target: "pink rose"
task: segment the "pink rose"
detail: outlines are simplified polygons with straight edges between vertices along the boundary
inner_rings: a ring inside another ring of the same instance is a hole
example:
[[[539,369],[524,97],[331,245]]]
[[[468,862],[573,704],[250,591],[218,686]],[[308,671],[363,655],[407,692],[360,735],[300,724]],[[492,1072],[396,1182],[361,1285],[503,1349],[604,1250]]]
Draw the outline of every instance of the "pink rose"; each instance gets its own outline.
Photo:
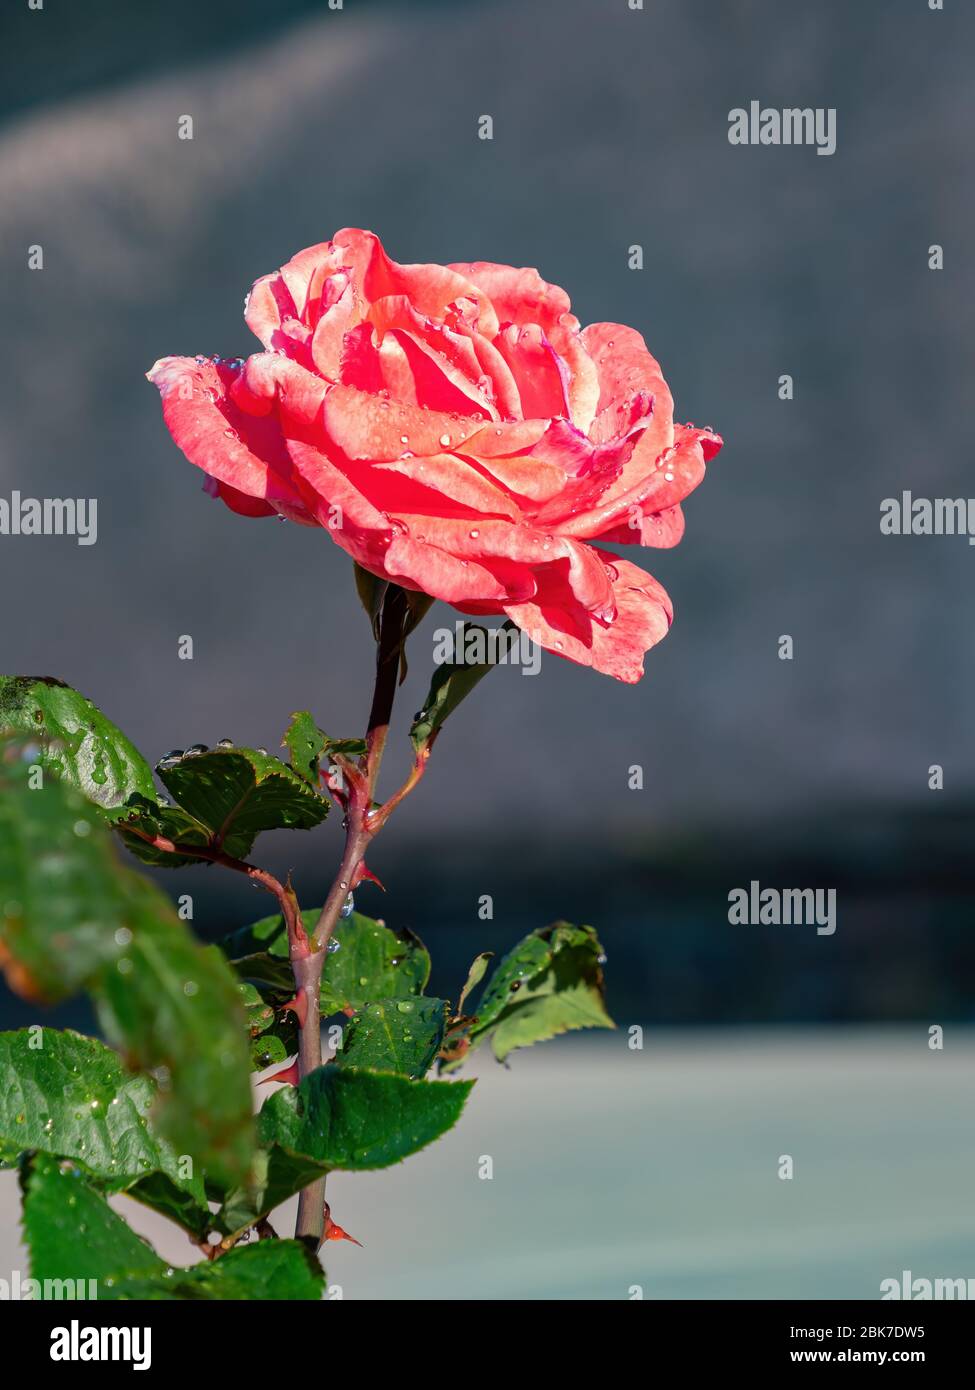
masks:
[[[166,425],[186,456],[209,475],[209,488],[233,510],[248,516],[279,514],[327,529],[336,542],[370,572],[445,601],[468,615],[505,614],[543,647],[630,683],[643,675],[643,653],[664,636],[672,619],[671,601],[656,580],[629,560],[587,542],[673,546],[683,534],[682,500],[697,486],[722,441],[713,431],[673,423],[671,393],[639,332],[604,322],[581,329],[565,293],[530,270],[492,264],[400,265],[390,260],[374,234],[352,229],[299,253],[278,272],[256,281],[247,303],[245,319],[266,349],[245,359],[164,357],[148,375],[161,391]]]

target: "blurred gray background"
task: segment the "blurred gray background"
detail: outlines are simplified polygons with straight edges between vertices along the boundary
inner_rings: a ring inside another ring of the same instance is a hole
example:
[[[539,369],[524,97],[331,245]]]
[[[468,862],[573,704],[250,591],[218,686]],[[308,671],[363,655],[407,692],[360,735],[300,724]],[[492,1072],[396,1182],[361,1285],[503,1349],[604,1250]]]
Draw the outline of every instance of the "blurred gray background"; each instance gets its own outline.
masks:
[[[581,320],[618,320],[642,330],[675,392],[677,418],[715,425],[727,444],[687,506],[686,538],[675,551],[634,554],[672,593],[677,622],[634,689],[548,656],[537,678],[499,668],[447,726],[424,786],[399,813],[372,858],[389,891],[363,890],[359,906],[418,930],[436,955],[435,989],[453,993],[469,959],[559,915],[594,922],[607,945],[610,1007],[624,1025],[906,1023],[925,1066],[927,1025],[975,1018],[972,838],[975,815],[971,610],[974,555],[962,537],[882,537],[878,511],[885,496],[967,497],[971,467],[966,427],[973,345],[971,74],[975,8],[953,0],[938,14],[918,0],[662,0],[491,0],[425,3],[222,0],[46,1],[43,12],[6,2],[0,165],[4,370],[0,379],[0,495],[98,497],[99,540],[0,537],[3,670],[59,675],[101,704],[149,756],[222,737],[274,747],[291,711],[308,705],[336,735],[358,732],[369,696],[371,644],[344,554],[312,530],[235,517],[201,492],[202,477],[172,445],[144,371],[162,354],[251,352],[241,301],[254,279],[345,224],[373,228],[399,261],[489,259],[533,266],[568,290]],[[727,892],[749,883],[837,888],[839,930],[728,926]],[[728,112],[755,99],[765,106],[837,107],[837,151],[729,145]],[[195,869],[163,878],[169,891],[194,893],[197,926],[208,935],[267,910],[246,886]],[[340,844],[337,821],[314,836],[266,839],[257,857],[295,876],[306,903],[321,896]],[[432,629],[455,616],[438,608],[415,637],[401,717],[420,707],[429,673]],[[906,1128],[924,1081],[876,1036]],[[731,1088],[755,1086],[777,1054],[772,1032],[765,1051],[743,1049],[721,1073]],[[896,1114],[862,1136],[873,1163],[890,1162]],[[0,1023],[33,1022],[33,1010],[0,990]],[[587,1189],[582,1169],[564,1194],[571,1213]],[[822,1036],[827,1078],[845,1049]],[[891,1180],[889,1220],[913,1190]],[[475,138],[480,114],[494,115],[494,142]],[[40,243],[45,269],[27,271],[27,246]],[[945,246],[945,270],[928,270],[930,244]],[[778,400],[780,374],[794,375],[795,400]],[[194,116],[194,141],[176,139],[180,115]],[[194,636],[195,660],[176,659],[182,633]],[[944,765],[945,790],[927,789],[932,763]],[[779,635],[794,637],[795,660],[778,660]],[[627,269],[631,244],[644,246],[645,270]],[[494,921],[476,917],[483,893],[494,895]],[[645,790],[628,790],[628,769],[643,765]],[[402,736],[386,784],[407,766]],[[497,1238],[520,1250],[515,1220]],[[86,1022],[74,1007],[53,1020]]]

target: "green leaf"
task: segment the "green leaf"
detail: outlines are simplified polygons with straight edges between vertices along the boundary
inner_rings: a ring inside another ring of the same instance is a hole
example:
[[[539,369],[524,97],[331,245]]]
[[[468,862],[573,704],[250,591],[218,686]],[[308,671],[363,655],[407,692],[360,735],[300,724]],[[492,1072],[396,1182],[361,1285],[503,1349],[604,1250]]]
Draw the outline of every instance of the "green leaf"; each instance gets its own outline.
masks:
[[[205,849],[210,846],[212,837],[210,829],[195,820],[179,807],[151,803],[136,797],[132,803],[132,815],[115,827],[120,838],[133,855],[142,862],[153,867],[174,868],[198,864],[202,861],[193,855],[176,853],[147,842],[144,836],[159,837],[174,844]]]
[[[442,663],[437,667],[432,678],[428,694],[410,729],[410,736],[417,753],[438,733],[447,718],[494,666],[491,662],[468,664],[461,660]],[[462,633],[453,650],[463,656],[470,633],[481,634],[487,651],[488,630],[475,624],[461,623]]]
[[[605,1010],[601,946],[593,928],[560,922],[531,934],[502,959],[486,988],[467,1036],[472,1046],[490,1035],[495,1056],[502,1062],[513,1049],[548,1039],[570,1030],[592,1027],[615,1027]]]
[[[215,749],[199,754],[187,754],[171,765],[166,759],[158,768],[161,779],[184,813],[209,832],[211,845],[238,859],[247,855],[258,832],[279,828],[309,829],[321,823],[329,811],[330,802],[277,757],[247,748]]]
[[[382,922],[355,912],[339,923],[332,939],[339,942],[339,949],[327,956],[321,992],[323,1016],[350,1008],[358,1008],[372,1000],[410,997],[422,994],[430,976],[430,959],[428,951],[419,938],[406,928],[393,931]]]
[[[258,1148],[252,1172],[247,1181],[224,1195],[223,1204],[213,1218],[213,1227],[227,1237],[233,1237],[248,1229],[287,1200],[328,1172],[326,1165],[306,1156],[291,1153],[273,1143],[269,1148]]]
[[[351,758],[359,757],[366,752],[366,744],[364,739],[332,739],[322,731],[308,711],[301,711],[293,714],[282,743],[289,747],[291,768],[312,786],[318,788],[320,760],[326,754],[332,757],[341,755]]]
[[[335,1057],[335,1065],[393,1072],[414,1079],[422,1078],[434,1061],[443,1040],[447,1016],[447,1001],[433,998],[401,999],[374,1000],[357,1011],[344,1030],[342,1047]]]
[[[265,1241],[236,1248],[217,1259],[179,1270],[167,1266],[146,1241],[142,1240],[74,1168],[43,1158],[35,1161],[28,1175],[24,1206],[24,1231],[31,1258],[31,1276],[37,1280],[96,1280],[98,1299],[318,1300],[325,1278],[317,1260],[303,1243],[292,1241]]]
[[[0,757],[0,955],[11,987],[28,997],[58,1001],[84,987],[93,999],[106,1034],[134,1068],[161,1069],[160,1127],[181,1154],[190,1153],[207,1171],[235,1178],[250,1165],[253,1143],[246,1039],[235,979],[218,952],[198,946],[159,889],[117,862],[110,836],[94,808],[79,793],[51,778],[32,791],[27,766]]]
[[[147,1242],[133,1232],[129,1226],[85,1180],[79,1168],[67,1162],[59,1162],[47,1156],[37,1156],[27,1175],[23,1207],[23,1229],[30,1256],[31,1276],[38,1280],[98,1280],[100,1297],[112,1297],[112,1284],[122,1275],[162,1275],[167,1267]]]
[[[494,956],[494,952],[483,952],[476,956],[470,967],[467,978],[458,998],[457,1013],[462,1014],[466,1000],[471,992],[483,979],[490,961]]]
[[[333,939],[339,947],[327,956],[322,987],[322,1016],[358,1007],[375,1000],[421,995],[429,979],[431,958],[420,940],[406,928],[395,933],[382,922],[355,912],[338,923]],[[285,925],[280,915],[273,915],[238,930],[218,944],[242,979],[288,991],[287,998],[293,994]],[[320,911],[304,909],[302,916],[305,931],[312,933]]]
[[[267,1100],[258,1118],[259,1141],[266,1146],[277,1144],[292,1155],[303,1155],[322,1164],[328,1170],[363,1171],[392,1165],[425,1147],[452,1127],[459,1118],[472,1082],[413,1081],[388,1073],[340,1067],[330,1064],[311,1072],[297,1087],[284,1087]]]
[[[300,711],[292,714],[288,729],[284,734],[283,743],[289,748],[291,768],[312,786],[317,788],[319,784],[319,760],[328,743],[327,737],[318,726],[310,712]]]
[[[354,579],[358,595],[369,620],[375,641],[379,641],[379,617],[388,584],[388,580],[380,579],[354,561]]]
[[[125,1281],[124,1296],[128,1298],[163,1298],[187,1300],[319,1301],[324,1288],[325,1275],[317,1259],[304,1242],[292,1240],[262,1240],[232,1249],[212,1262],[196,1265],[187,1270],[176,1271],[174,1277],[146,1281],[133,1279]]]
[[[129,802],[136,796],[155,801],[156,794],[150,766],[124,734],[82,694],[52,677],[0,677],[0,736],[12,734],[25,736],[39,745],[36,762],[82,793],[87,799],[101,807],[108,820],[122,817]]]
[[[127,1074],[118,1055],[99,1041],[73,1032],[38,1027],[0,1034],[0,1146],[20,1152],[35,1150],[76,1161],[108,1191],[122,1191],[147,1181],[146,1199],[155,1194],[154,1206],[162,1203],[190,1230],[201,1233],[207,1229],[209,1213],[201,1175],[192,1175],[192,1163],[181,1162],[171,1144],[156,1132],[153,1112],[158,1090],[150,1076]],[[165,1182],[150,1183],[154,1175],[161,1175]]]
[[[236,983],[219,952],[200,946],[187,932],[166,898],[152,885],[134,877],[128,889],[132,938],[113,968],[107,968],[91,991],[104,1031],[132,1063],[144,1069],[162,1068],[166,1084],[159,1121],[178,1150],[197,1156],[208,1173],[235,1176],[249,1166],[254,1148],[250,1108],[249,1057]]]
[[[252,1071],[260,1071],[295,1054],[298,1048],[298,1021],[292,1009],[282,1013],[282,1006],[294,997],[295,989],[292,981],[290,989],[279,989],[267,984],[254,984],[243,980],[238,987],[244,1008],[250,1043]]]
[[[97,808],[80,794],[45,771],[42,784],[31,790],[34,775],[24,763],[11,760],[14,748],[0,746],[0,958],[12,988],[23,996],[55,1003],[77,992],[108,962],[120,954],[115,935],[128,926],[119,877],[120,870]]]

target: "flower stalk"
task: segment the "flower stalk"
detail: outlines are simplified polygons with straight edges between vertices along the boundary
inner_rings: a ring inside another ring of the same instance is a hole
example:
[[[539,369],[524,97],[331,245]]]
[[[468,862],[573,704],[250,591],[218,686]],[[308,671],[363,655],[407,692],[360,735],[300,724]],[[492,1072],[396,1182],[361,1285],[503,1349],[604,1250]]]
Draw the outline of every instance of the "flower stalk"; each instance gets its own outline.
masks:
[[[374,808],[375,790],[389,729],[409,611],[407,595],[398,585],[388,586],[379,615],[375,683],[366,736],[366,752],[358,765],[342,759],[341,767],[347,788],[345,799],[346,837],[342,859],[312,934],[309,954],[291,953],[297,991],[303,992],[308,1006],[299,1033],[298,1075],[301,1080],[322,1065],[320,1000],[322,979],[329,945],[347,898],[364,874],[366,851],[393,808],[420,781],[419,758],[404,786],[391,798],[388,806]],[[325,1180],[324,1176],[300,1192],[295,1233],[297,1238],[310,1237],[320,1244],[325,1230]]]

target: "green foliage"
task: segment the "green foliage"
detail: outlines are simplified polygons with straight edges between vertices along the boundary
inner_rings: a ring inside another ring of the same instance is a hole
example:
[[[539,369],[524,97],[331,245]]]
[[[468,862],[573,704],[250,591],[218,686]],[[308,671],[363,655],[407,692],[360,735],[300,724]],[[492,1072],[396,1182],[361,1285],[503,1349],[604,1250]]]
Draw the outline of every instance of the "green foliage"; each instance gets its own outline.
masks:
[[[613,1027],[604,1007],[600,944],[593,929],[561,922],[530,935],[488,973],[492,952],[476,956],[453,1010],[446,999],[425,997],[431,959],[418,937],[355,912],[337,923],[324,964],[321,1015],[345,1014],[342,1043],[331,1062],[269,1096],[254,1123],[249,1074],[295,1054],[298,1042],[294,976],[285,921],[274,914],[235,931],[217,947],[200,946],[157,887],[117,861],[109,826],[144,864],[164,866],[244,859],[262,830],[314,828],[331,804],[320,788],[322,764],[364,756],[363,739],[330,739],[307,710],[294,713],[284,737],[291,765],[263,751],[223,744],[166,756],[156,770],[174,804],[157,794],[149,765],[119,730],[85,698],[54,679],[0,677],[0,964],[14,990],[38,1002],[60,1001],[83,989],[90,995],[109,1043],[41,1027],[0,1035],[0,1167],[19,1165],[24,1193],[24,1227],[34,1279],[98,1280],[99,1296],[120,1299],[318,1299],[325,1279],[308,1244],[276,1239],[234,1245],[285,1201],[330,1172],[371,1170],[397,1164],[446,1133],[460,1118],[472,1083],[425,1079],[437,1060],[448,1071],[486,1038],[501,1061],[515,1049],[578,1027]],[[381,670],[397,659],[405,673],[405,641],[433,603],[429,597],[377,579],[356,567],[356,583],[377,639],[382,635]],[[225,1237],[217,1259],[172,1270],[107,1201],[119,1193],[173,1220],[200,1244],[214,1231]],[[440,667],[410,732],[417,758],[425,755],[445,720],[492,666],[458,663]],[[302,916],[310,939],[320,914]],[[476,1012],[467,1001],[481,988]]]
[[[374,638],[378,643],[379,637],[379,619],[383,602],[389,582],[374,575],[355,562],[354,567],[354,577],[357,593],[370,622]]]
[[[241,860],[250,852],[258,832],[282,828],[310,829],[322,822],[329,811],[330,802],[310,786],[308,782],[280,760],[259,750],[244,748],[216,748],[200,754],[187,754],[170,765],[166,759],[159,767],[159,776],[184,815],[206,830],[211,846]]]
[[[458,1121],[472,1082],[412,1081],[399,1075],[327,1065],[311,1073],[296,1087],[283,1087],[266,1101],[258,1119],[259,1140],[266,1146],[276,1145],[293,1155],[301,1155],[320,1163],[325,1170],[365,1171],[395,1164],[441,1136]]]
[[[207,1170],[232,1176],[247,1170],[253,1147],[246,1044],[235,981],[218,954],[197,945],[160,890],[119,864],[97,810],[77,792],[51,777],[31,790],[29,769],[22,761],[0,760],[0,882],[4,906],[0,919],[0,947],[10,985],[28,997],[57,1000],[83,988],[92,996],[106,1034],[134,1068],[159,1069],[165,1085],[159,1125],[181,1153],[191,1153]]]
[[[109,821],[123,817],[129,804],[137,798],[156,799],[151,767],[120,730],[89,700],[60,681],[50,677],[1,676],[0,681],[0,737],[14,735],[37,744],[36,762],[84,795],[91,802],[100,807]]]
[[[490,960],[494,957],[494,952],[483,952],[476,956],[470,967],[467,978],[458,998],[457,1009],[458,1014],[462,1014],[468,997],[481,981],[486,973]]]
[[[339,922],[332,938],[338,947],[328,956],[322,986],[322,1016],[348,1009],[356,1009],[374,1001],[422,994],[430,975],[430,956],[418,937],[405,928],[397,932],[358,912]],[[272,915],[231,934],[219,944],[241,979],[256,984],[267,984],[293,995],[285,925],[280,915]],[[304,910],[302,918],[306,931],[313,931],[319,912]]]
[[[38,1027],[0,1034],[0,1147],[14,1155],[36,1151],[75,1161],[107,1191],[132,1191],[153,1206],[162,1206],[195,1233],[206,1230],[208,1213],[203,1182],[190,1160],[182,1160],[156,1126],[154,1112],[158,1089],[152,1077],[127,1073],[117,1053],[96,1040],[73,1032]]]
[[[311,785],[317,788],[319,784],[320,761],[324,755],[333,756],[359,757],[367,751],[365,741],[361,739],[334,740],[323,732],[308,711],[300,711],[293,714],[282,743],[289,748],[291,768]]]
[[[166,1265],[146,1241],[136,1235],[74,1166],[39,1157],[27,1172],[24,1205],[24,1233],[30,1254],[31,1274],[35,1280],[97,1280],[99,1299],[231,1299],[316,1300],[321,1296],[325,1278],[317,1261],[304,1244],[293,1241],[262,1242],[231,1250],[214,1261],[179,1270]]]
[[[574,1029],[615,1026],[605,1010],[602,966],[603,952],[593,928],[561,922],[531,933],[500,961],[486,987],[466,1036],[471,1047],[490,1037],[495,1057],[502,1061],[514,1050]]]
[[[410,736],[417,753],[430,743],[448,717],[493,667],[491,662],[468,664],[461,660],[440,664],[435,670],[427,696],[420,711],[411,725]],[[462,658],[468,633],[482,633],[487,641],[487,630],[476,625],[465,623],[458,643],[459,653]]]
[[[308,1075],[297,1087],[285,1086],[267,1099],[258,1117],[259,1153],[251,1179],[228,1192],[215,1219],[216,1228],[230,1237],[247,1228],[316,1179],[334,1170],[360,1171],[384,1167],[402,1161],[445,1133],[458,1121],[472,1082],[413,1081],[404,1076],[332,1062]],[[422,1001],[442,1005],[442,1001]]]
[[[401,999],[377,1000],[357,1010],[345,1030],[342,1047],[335,1059],[337,1065],[394,1072],[412,1079],[422,1078],[430,1068],[442,1045],[446,1026],[448,1006],[446,1000],[429,998]]]
[[[289,989],[276,989],[273,985],[241,981],[239,991],[245,1012],[250,1044],[251,1066],[255,1072],[281,1062],[298,1050],[298,1020],[293,1010],[284,1011],[283,1007],[294,995],[294,985]]]

